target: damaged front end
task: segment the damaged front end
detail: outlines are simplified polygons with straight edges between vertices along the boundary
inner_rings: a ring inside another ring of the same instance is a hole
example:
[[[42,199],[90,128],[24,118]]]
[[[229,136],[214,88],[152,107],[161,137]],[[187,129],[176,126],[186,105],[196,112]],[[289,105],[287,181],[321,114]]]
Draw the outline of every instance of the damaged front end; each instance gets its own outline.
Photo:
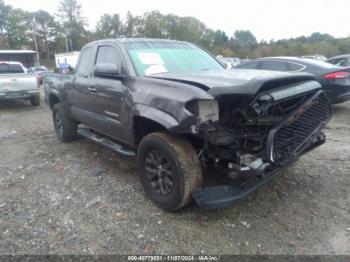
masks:
[[[320,85],[314,81],[306,81],[287,85],[261,92],[252,100],[248,103],[241,96],[225,94],[216,98],[217,106],[214,101],[203,103],[189,103],[186,108],[197,115],[200,123],[191,127],[192,132],[204,141],[199,155],[204,166],[210,169],[214,173],[227,179],[224,185],[204,188],[193,194],[195,200],[203,208],[220,208],[228,206],[241,199],[267,182],[280,173],[281,170],[297,160],[300,155],[324,143],[326,138],[322,131],[331,116],[331,106],[326,95],[320,89]]]

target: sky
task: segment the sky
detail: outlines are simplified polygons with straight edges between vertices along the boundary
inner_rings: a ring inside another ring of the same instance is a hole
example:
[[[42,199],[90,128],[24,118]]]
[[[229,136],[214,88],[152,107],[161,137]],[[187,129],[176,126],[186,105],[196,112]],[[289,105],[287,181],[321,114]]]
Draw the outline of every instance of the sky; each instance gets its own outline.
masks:
[[[232,0],[131,0],[124,1],[116,0],[77,0],[82,6],[83,15],[88,19],[89,29],[94,29],[99,17],[105,13],[119,13],[123,19],[127,11],[131,11],[133,15],[140,15],[148,11],[157,10],[164,14],[172,13],[181,16],[194,16],[203,22],[210,28],[224,30],[228,36],[232,36],[235,30],[250,30],[256,37],[259,41],[263,39],[268,41],[272,39],[276,40],[296,37],[304,35],[307,36],[314,32],[328,33],[336,37],[346,37],[350,36],[350,0],[242,0],[238,1]],[[53,14],[57,12],[59,0],[5,0],[5,3],[17,8],[21,8],[28,11],[35,11],[39,9],[45,10]]]

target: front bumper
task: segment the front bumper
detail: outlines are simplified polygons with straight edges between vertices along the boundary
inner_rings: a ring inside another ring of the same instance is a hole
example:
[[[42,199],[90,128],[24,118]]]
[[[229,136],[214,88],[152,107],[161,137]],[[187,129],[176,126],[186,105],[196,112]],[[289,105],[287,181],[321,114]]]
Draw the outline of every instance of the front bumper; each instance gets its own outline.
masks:
[[[241,184],[216,186],[204,188],[193,193],[193,198],[200,208],[205,209],[214,209],[225,208],[230,206],[240,201],[245,198],[250,194],[265,185],[278,175],[282,174],[282,170],[287,167],[286,167],[276,169],[272,171],[262,179],[256,178]],[[296,161],[292,161],[289,165],[294,162]]]
[[[239,183],[231,185],[224,185],[204,188],[196,191],[193,194],[193,198],[200,208],[205,209],[215,209],[228,207],[244,199],[251,193],[264,186],[274,178],[282,173],[283,170],[298,160],[299,156],[297,156],[282,166],[278,166],[271,169],[266,169],[263,173],[257,168],[250,168],[250,170],[245,172],[246,179]],[[325,135],[321,132],[320,132],[311,139],[309,143],[304,146],[303,154],[325,143]],[[227,170],[227,174],[231,171]]]
[[[40,90],[31,90],[29,91],[20,91],[4,92],[0,92],[0,100],[17,99],[28,99],[32,97],[38,96],[40,94]]]

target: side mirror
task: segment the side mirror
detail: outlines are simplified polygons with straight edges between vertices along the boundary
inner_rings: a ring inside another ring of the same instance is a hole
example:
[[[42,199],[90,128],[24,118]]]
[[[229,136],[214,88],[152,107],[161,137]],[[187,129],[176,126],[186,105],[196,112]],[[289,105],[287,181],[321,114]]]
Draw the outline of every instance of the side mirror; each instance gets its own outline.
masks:
[[[120,69],[117,64],[109,63],[99,63],[101,64],[96,64],[94,68],[94,75],[95,77],[106,78],[117,79],[121,77],[121,74]]]

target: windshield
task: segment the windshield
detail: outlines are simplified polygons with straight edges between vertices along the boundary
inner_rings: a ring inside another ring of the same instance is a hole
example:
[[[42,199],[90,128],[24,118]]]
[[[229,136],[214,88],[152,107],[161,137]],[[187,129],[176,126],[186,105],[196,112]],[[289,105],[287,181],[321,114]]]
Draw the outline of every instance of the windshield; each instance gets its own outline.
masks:
[[[140,76],[151,75],[162,73],[180,73],[207,70],[223,70],[223,67],[216,60],[203,50],[192,44],[188,43],[152,41],[147,42],[138,42],[126,43],[126,47],[130,56],[137,74]]]

